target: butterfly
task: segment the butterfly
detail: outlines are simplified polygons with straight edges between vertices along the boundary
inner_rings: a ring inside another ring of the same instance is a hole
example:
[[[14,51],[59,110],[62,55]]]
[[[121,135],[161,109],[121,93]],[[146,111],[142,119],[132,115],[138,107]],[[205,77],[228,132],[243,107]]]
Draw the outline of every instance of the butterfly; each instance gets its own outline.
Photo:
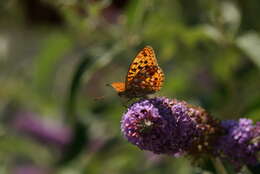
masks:
[[[159,66],[153,49],[151,46],[145,46],[137,55],[133,60],[129,67],[125,80],[125,82],[116,82],[109,84],[115,89],[113,90],[117,91],[119,96],[123,96],[129,99],[146,97],[148,94],[152,94],[160,90],[163,84],[164,80],[164,74],[162,70]]]

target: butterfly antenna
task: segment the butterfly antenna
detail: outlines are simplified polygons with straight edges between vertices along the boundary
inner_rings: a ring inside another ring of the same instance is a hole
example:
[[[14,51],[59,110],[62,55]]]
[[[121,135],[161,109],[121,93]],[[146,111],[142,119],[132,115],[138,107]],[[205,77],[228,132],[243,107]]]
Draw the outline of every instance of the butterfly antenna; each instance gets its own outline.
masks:
[[[105,99],[105,96],[100,96],[92,98],[95,100],[93,101],[100,101]]]

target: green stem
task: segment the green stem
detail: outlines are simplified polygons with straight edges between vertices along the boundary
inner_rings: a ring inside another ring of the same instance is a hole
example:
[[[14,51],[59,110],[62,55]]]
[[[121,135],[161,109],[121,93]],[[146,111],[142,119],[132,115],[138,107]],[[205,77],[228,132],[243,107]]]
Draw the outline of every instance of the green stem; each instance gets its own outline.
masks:
[[[214,166],[218,174],[228,174],[228,173],[225,168],[222,162],[219,158],[213,158],[211,159]]]

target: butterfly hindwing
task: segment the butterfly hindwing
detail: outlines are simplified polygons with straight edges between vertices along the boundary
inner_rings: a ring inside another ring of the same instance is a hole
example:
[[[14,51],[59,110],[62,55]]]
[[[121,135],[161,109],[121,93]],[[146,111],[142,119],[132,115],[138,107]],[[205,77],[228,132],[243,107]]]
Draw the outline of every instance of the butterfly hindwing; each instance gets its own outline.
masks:
[[[126,91],[125,90],[125,83],[123,82],[114,82],[110,84],[118,93]]]
[[[133,96],[138,97],[144,96],[148,94],[155,93],[155,92],[160,90],[164,81],[164,76],[163,72],[159,66],[147,66],[145,67],[137,73],[137,74],[128,84],[129,86],[128,93],[130,93],[129,96]]]

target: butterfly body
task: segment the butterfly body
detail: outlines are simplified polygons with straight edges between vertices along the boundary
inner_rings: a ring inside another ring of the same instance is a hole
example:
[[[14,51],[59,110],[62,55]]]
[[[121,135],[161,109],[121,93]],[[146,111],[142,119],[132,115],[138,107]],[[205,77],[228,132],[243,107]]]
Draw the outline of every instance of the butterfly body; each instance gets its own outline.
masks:
[[[130,65],[126,78],[125,82],[115,82],[110,85],[118,92],[119,96],[123,96],[130,99],[134,98],[138,98],[147,96],[148,94],[152,94],[160,90],[164,81],[164,74],[162,70],[159,66],[153,50],[151,46],[145,46],[138,54]]]

